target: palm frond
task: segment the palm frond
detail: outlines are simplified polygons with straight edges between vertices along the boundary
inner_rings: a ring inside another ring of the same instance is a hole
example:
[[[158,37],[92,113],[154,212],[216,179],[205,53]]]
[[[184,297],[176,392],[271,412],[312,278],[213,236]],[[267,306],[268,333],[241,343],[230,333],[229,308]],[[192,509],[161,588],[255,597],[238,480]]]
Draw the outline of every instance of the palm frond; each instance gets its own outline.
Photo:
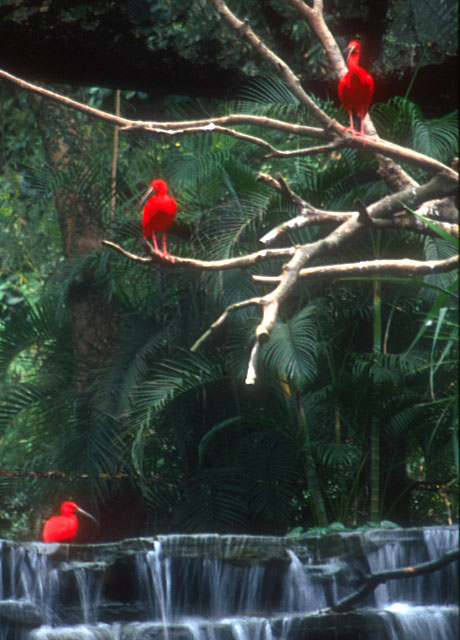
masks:
[[[419,106],[407,99],[396,95],[385,104],[373,105],[372,116],[383,135],[391,140],[398,138],[396,141],[400,144],[406,142],[416,150],[444,162],[449,162],[458,151],[458,116],[456,112],[451,113],[439,118],[431,119],[425,119]]]
[[[210,358],[203,354],[192,354],[188,352],[179,352],[176,360],[170,360],[156,365],[154,374],[150,380],[144,382],[136,394],[136,402],[138,411],[158,411],[162,409],[171,401],[192,390],[215,381],[220,380],[224,377],[224,370],[222,365],[216,357]]]
[[[347,467],[352,468],[358,464],[362,454],[361,448],[352,443],[341,443],[314,441],[312,444],[318,459],[325,468],[332,469]]]
[[[286,322],[278,321],[267,344],[262,349],[262,360],[267,369],[277,376],[281,380],[285,380],[295,385],[296,388],[302,388],[305,382],[313,380],[317,371],[316,357],[317,353],[318,337],[317,323],[319,322],[320,308],[317,304],[308,304]]]
[[[193,532],[213,532],[224,533],[242,530],[248,515],[248,511],[243,488],[244,482],[240,471],[234,467],[221,467],[202,471],[188,477],[182,501],[175,507],[172,526],[176,530],[185,530]]]
[[[413,352],[411,353],[403,352],[405,353],[375,353],[361,354],[354,358],[354,365],[353,370],[356,376],[368,375],[373,380],[375,384],[388,383],[397,384],[401,376],[413,375],[421,372],[426,364],[425,354]]]
[[[44,298],[41,304],[35,306],[26,304],[20,309],[10,315],[0,328],[0,374],[5,376],[11,364],[20,354],[31,363],[35,361],[39,363],[41,358],[48,348],[48,342],[56,337],[56,330],[58,326],[56,314],[59,307],[52,298]]]

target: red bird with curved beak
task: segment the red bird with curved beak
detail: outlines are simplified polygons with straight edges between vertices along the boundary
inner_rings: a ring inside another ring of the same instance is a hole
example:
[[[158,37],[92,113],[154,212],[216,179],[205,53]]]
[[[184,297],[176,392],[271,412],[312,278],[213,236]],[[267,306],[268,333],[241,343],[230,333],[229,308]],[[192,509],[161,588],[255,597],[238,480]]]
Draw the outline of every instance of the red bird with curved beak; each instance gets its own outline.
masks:
[[[82,509],[74,502],[69,501],[63,503],[61,507],[61,515],[52,517],[47,520],[43,529],[43,538],[44,542],[72,542],[76,535],[78,528],[78,521],[75,512],[78,512],[92,519],[98,525],[97,520],[90,514]]]
[[[363,122],[371,104],[374,88],[374,82],[372,78],[363,68],[359,66],[360,44],[358,41],[351,41],[348,46],[349,55],[347,60],[348,72],[339,80],[338,87],[338,93],[341,102],[349,114],[350,120],[350,127],[348,128],[352,133],[354,138],[355,134],[365,137],[363,126]],[[359,133],[354,127],[353,121],[353,112],[357,114],[361,120],[361,125]]]
[[[166,232],[173,221],[175,217],[177,209],[177,202],[167,192],[167,185],[165,181],[161,179],[154,179],[141,201],[141,206],[145,203],[142,222],[144,239],[152,237],[155,250],[164,257],[170,259],[173,263],[174,259],[167,250],[166,243]],[[155,234],[162,231],[162,241],[163,251],[159,250]]]

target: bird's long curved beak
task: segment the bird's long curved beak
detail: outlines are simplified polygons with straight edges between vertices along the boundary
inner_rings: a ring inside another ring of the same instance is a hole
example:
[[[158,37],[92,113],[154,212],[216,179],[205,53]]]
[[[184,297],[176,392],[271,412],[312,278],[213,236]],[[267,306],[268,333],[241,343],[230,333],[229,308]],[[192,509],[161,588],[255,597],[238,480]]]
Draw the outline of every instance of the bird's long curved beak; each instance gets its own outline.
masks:
[[[99,526],[99,523],[94,516],[93,516],[81,508],[79,507],[77,507],[77,511],[82,514],[90,518],[91,519]]]
[[[156,191],[156,190],[151,187],[149,187],[143,196],[140,202],[140,206],[142,207],[146,202]]]

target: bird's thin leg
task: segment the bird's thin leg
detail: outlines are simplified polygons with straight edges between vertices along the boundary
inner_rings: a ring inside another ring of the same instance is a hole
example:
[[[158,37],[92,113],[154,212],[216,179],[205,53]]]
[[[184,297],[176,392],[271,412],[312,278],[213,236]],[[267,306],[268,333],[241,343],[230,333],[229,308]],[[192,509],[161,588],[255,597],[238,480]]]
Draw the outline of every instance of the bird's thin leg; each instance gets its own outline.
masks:
[[[155,233],[153,233],[152,236],[153,241],[154,245],[155,251],[159,252],[159,250],[157,242]]]
[[[366,142],[366,135],[364,131],[364,116],[360,116],[361,121],[360,134],[363,138],[363,143],[365,146]]]
[[[166,235],[167,234],[163,233],[162,241],[163,247],[163,255],[171,260],[171,262],[174,262],[174,259],[172,255],[167,251],[166,242]]]
[[[352,112],[350,109],[349,113],[350,125],[350,127],[349,127],[352,133],[353,137],[355,136],[356,131],[354,127]]]
[[[356,134],[360,135],[359,134],[354,127],[352,111],[350,110],[349,112],[350,126],[345,129],[351,131],[353,138]]]

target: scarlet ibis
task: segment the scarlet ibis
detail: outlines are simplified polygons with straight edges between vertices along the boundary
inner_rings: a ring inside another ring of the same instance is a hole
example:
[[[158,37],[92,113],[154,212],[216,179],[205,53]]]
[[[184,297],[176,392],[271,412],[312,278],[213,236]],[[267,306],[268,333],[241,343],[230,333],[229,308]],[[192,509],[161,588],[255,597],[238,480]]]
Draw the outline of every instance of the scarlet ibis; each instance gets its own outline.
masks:
[[[63,503],[61,507],[61,515],[52,517],[47,520],[43,529],[43,538],[44,542],[70,542],[75,538],[78,527],[78,521],[75,512],[78,512],[92,519],[98,524],[97,520],[90,514],[82,509],[74,502],[69,501]]]
[[[369,109],[373,94],[374,88],[374,82],[372,78],[363,68],[359,66],[360,46],[360,42],[356,41],[351,41],[348,46],[349,53],[347,62],[348,68],[348,72],[339,80],[338,87],[338,93],[341,102],[349,114],[350,122],[350,129],[354,137],[356,134],[364,136],[363,123],[365,117]],[[359,132],[354,128],[353,121],[353,112],[357,114],[361,120],[361,127]]]
[[[166,243],[166,232],[176,216],[177,204],[173,197],[167,194],[167,185],[165,181],[161,179],[154,179],[141,201],[141,206],[145,203],[142,222],[144,239],[152,237],[155,249],[165,257],[174,262],[174,259],[167,250]],[[159,251],[155,233],[158,232],[163,232],[162,240],[163,252]]]

